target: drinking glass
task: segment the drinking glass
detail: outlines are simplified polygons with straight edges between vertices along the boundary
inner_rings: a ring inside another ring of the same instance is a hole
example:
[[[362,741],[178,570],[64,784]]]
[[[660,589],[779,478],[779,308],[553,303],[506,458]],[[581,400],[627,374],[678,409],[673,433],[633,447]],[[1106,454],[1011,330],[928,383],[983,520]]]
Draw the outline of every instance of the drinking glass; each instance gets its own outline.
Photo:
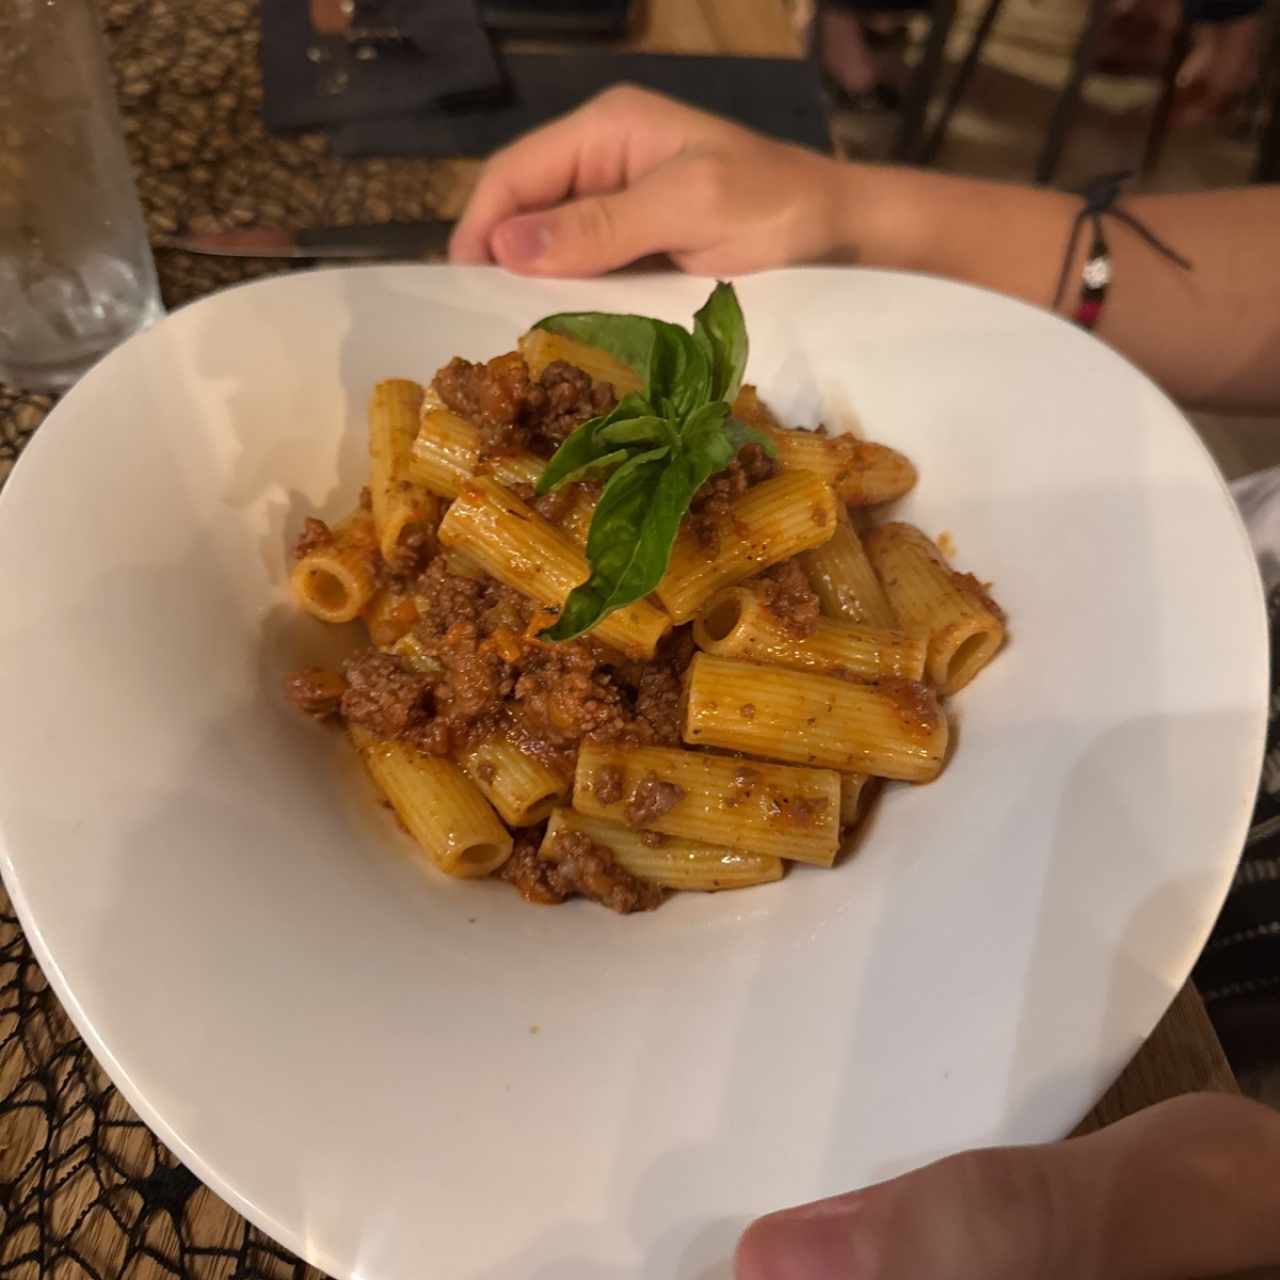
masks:
[[[63,391],[103,354],[162,315],[153,260],[125,146],[104,45],[92,0],[0,0],[0,381],[36,391]]]

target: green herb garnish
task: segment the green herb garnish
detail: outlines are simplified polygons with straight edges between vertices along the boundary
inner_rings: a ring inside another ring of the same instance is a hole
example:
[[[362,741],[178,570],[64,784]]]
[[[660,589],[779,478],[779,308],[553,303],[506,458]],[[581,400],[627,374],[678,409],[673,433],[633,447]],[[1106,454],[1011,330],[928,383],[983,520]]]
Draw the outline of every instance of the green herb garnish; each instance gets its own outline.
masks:
[[[774,454],[772,441],[731,417],[731,405],[740,387],[749,349],[745,323],[733,286],[719,282],[694,320],[693,331],[647,317],[598,313],[564,313],[543,318],[536,326],[606,350],[645,378],[644,394],[630,393],[607,415],[588,420],[567,439],[548,463],[536,489],[540,495],[571,481],[609,475],[593,517],[586,546],[591,578],[569,594],[554,625],[540,633],[551,640],[567,641],[590,629],[613,611],[644,597],[656,587],[666,570],[679,526],[696,492],[711,475],[729,465],[741,445],[755,441]]]

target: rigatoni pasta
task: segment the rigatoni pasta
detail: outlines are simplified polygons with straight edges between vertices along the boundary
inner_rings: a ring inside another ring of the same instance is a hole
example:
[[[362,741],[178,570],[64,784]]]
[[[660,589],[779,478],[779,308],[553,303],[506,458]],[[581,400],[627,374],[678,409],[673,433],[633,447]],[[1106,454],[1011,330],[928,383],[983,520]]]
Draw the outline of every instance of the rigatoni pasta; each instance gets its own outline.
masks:
[[[921,684],[897,680],[864,684],[778,668],[763,676],[760,667],[699,652],[689,666],[683,737],[689,745],[717,747],[762,757],[913,782],[929,782],[942,770],[950,734],[946,717],[933,692]]]
[[[663,833],[826,866],[832,864],[839,845],[840,776],[828,769],[804,769],[674,748],[627,748],[587,742],[580,748],[571,804],[579,812]]]
[[[539,852],[542,857],[558,862],[563,855],[560,836],[575,832],[587,835],[596,847],[607,849],[615,861],[634,876],[676,890],[715,891],[752,886],[781,879],[785,867],[781,858],[634,828],[561,807],[552,812]]]
[[[507,728],[501,728],[460,751],[458,760],[464,770],[507,823],[513,827],[532,826],[547,819],[556,805],[569,791],[569,782],[555,770],[521,749],[518,738]]]
[[[644,380],[637,372],[599,347],[591,346],[575,339],[540,328],[534,328],[520,338],[519,349],[533,378],[540,378],[550,364],[562,361],[585,372],[596,382],[610,384],[619,398],[630,392],[641,392],[644,388]]]
[[[401,741],[380,741],[356,725],[348,729],[372,778],[393,807],[400,820],[437,867],[453,877],[472,878],[489,875],[510,856],[514,840],[476,786],[453,760],[422,754]]]
[[[744,388],[735,404],[737,415],[771,439],[779,465],[784,469],[810,471],[829,483],[843,503],[858,506],[882,503],[901,497],[916,485],[917,472],[910,460],[892,448],[848,434],[830,435],[822,430],[811,431],[783,428],[760,404],[754,388]]]
[[[378,383],[369,404],[369,486],[353,516],[331,528],[313,517],[302,528],[290,582],[301,606],[325,622],[364,621],[371,642],[335,670],[312,666],[289,677],[287,695],[310,716],[343,722],[370,775],[430,863],[452,877],[498,877],[538,904],[585,896],[622,914],[654,908],[668,891],[749,888],[793,875],[829,875],[885,783],[928,783],[944,769],[953,740],[943,698],[963,686],[1004,643],[1005,617],[976,579],[956,572],[921,531],[903,523],[872,524],[876,507],[914,485],[915,467],[891,447],[787,427],[745,386],[746,332],[731,286],[718,285],[689,332],[640,317],[574,313],[547,317],[520,340],[520,349],[478,364],[456,356],[424,387],[403,378]]]
[[[491,478],[478,477],[455,499],[440,526],[439,537],[443,545],[463,551],[492,577],[548,606],[560,606],[572,588],[587,579],[589,572],[586,560],[577,546],[564,534]],[[641,600],[609,615],[595,630],[600,639],[634,658],[650,658],[671,624],[668,616]]]
[[[481,448],[479,428],[443,406],[428,399],[424,406],[408,462],[408,474],[414,481],[433,493],[449,499],[455,498],[472,478],[481,474],[490,474],[503,485],[536,484],[546,463],[523,449],[486,456]]]
[[[816,619],[808,634],[800,635],[772,614],[759,595],[744,586],[722,590],[708,602],[693,624],[693,639],[702,650],[719,656],[867,680],[891,677],[917,681],[923,677],[928,634],[873,628],[826,618]]]
[[[711,546],[692,527],[686,526],[676,539],[665,575],[657,587],[657,597],[675,623],[684,623],[694,617],[713,593],[830,539],[835,528],[836,502],[831,487],[818,476],[804,472],[785,472],[746,491],[720,522]]]
[[[377,591],[380,560],[377,535],[371,514],[360,511],[335,526],[330,536],[302,554],[293,568],[290,581],[295,598],[306,611],[324,622],[343,623],[355,620],[371,601]]]
[[[935,544],[921,530],[904,523],[889,523],[870,530],[866,541],[867,553],[882,580],[895,610],[905,625],[924,628],[929,636],[927,668],[928,678],[947,696],[962,689],[999,651],[1005,636],[1004,614],[975,577],[952,570]]]
[[[831,539],[814,549],[801,553],[800,561],[819,600],[825,616],[871,627],[893,629],[898,626],[898,620],[845,508],[841,506],[837,513],[837,523]]]
[[[417,433],[424,392],[418,383],[402,379],[389,379],[375,385],[368,410],[371,508],[382,560],[392,567],[414,562],[433,535],[439,517],[438,502],[433,492],[410,476],[411,450]]]

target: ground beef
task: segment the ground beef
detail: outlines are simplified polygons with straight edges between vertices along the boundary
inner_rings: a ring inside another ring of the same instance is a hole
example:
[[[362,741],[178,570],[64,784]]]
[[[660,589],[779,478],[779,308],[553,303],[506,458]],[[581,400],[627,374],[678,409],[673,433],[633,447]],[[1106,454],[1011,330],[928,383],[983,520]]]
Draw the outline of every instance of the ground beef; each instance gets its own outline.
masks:
[[[729,466],[711,476],[696,493],[690,505],[689,524],[701,544],[712,552],[718,547],[721,528],[735,501],[751,487],[775,474],[775,464],[762,447],[756,444],[747,444],[742,447]]]
[[[457,357],[436,374],[434,385],[445,405],[480,428],[480,444],[483,454],[505,454],[527,449],[547,458],[574,429],[590,418],[609,412],[617,402],[611,385],[593,382],[588,374],[562,361],[552,362],[535,381],[519,353],[513,352],[478,365]]]
[[[512,884],[526,901],[546,905],[554,905],[563,902],[570,892],[558,881],[555,864],[540,857],[539,850],[546,826],[521,828],[516,834],[513,851],[511,855],[494,874],[498,878]]]
[[[625,772],[617,765],[602,765],[594,776],[592,790],[599,803],[606,806],[616,803],[623,798],[625,783]]]
[[[420,572],[435,549],[435,530],[429,524],[415,523],[407,524],[401,531],[395,546],[386,564],[389,575],[396,579],[411,577]]]
[[[637,878],[615,863],[610,850],[595,843],[583,832],[562,832],[555,839],[551,858],[543,858],[540,853],[544,828],[524,828],[517,834],[512,855],[494,875],[513,884],[527,901],[543,904],[559,904],[574,893],[589,898],[621,913],[653,909],[661,903],[664,895],[661,887]]]
[[[678,745],[681,740],[682,677],[670,667],[649,667],[640,673],[636,690],[635,717],[648,731],[648,738],[657,745]]]
[[[286,693],[295,706],[304,713],[318,719],[324,719],[337,714],[346,688],[346,682],[341,674],[313,666],[290,676],[286,682]]]
[[[770,568],[755,579],[762,600],[769,612],[789,631],[802,639],[812,634],[820,614],[820,603],[798,559],[792,558]]]
[[[313,552],[329,545],[333,540],[332,529],[323,521],[314,517],[306,517],[303,528],[293,548],[293,553],[296,559],[300,559]]]
[[[635,877],[615,862],[610,850],[594,843],[584,832],[562,832],[555,838],[554,859],[554,883],[568,892],[576,893],[600,903],[619,913],[655,909],[664,897],[661,887]]]
[[[515,711],[531,735],[548,738],[553,742],[570,743],[589,735],[609,742],[624,736],[632,723],[625,693],[607,669],[601,667],[592,648],[585,643],[573,642],[542,646],[532,652],[515,686]]]
[[[633,788],[624,807],[624,815],[628,824],[635,827],[644,827],[666,814],[683,799],[685,792],[678,784],[662,779],[651,770]]]
[[[516,735],[524,752],[571,778],[579,745],[585,738],[631,746],[679,743],[680,677],[692,648],[687,626],[665,644],[653,663],[632,662],[588,639],[559,644],[537,640],[534,603],[484,574],[452,572],[447,552],[432,558],[407,599],[418,615],[398,644],[412,647],[403,656],[372,649],[349,660],[348,686],[339,703],[342,714],[381,738],[402,738],[428,754],[449,754],[499,729]]]
[[[531,383],[528,368],[519,352],[511,352],[478,365],[456,356],[436,374],[433,386],[449,409],[479,427],[483,448],[490,449],[503,443],[522,418]]]
[[[341,698],[341,713],[350,722],[365,728],[381,739],[411,737],[431,719],[434,710],[429,677],[411,669],[397,656],[374,649],[367,649],[350,656],[344,667],[346,686]]]
[[[596,383],[582,370],[563,361],[554,361],[546,367],[529,399],[528,411],[543,439],[550,444],[557,447],[579,426],[590,418],[607,414],[616,406],[616,399],[612,386],[604,383]]]
[[[654,848],[663,846],[666,841],[666,836],[661,832],[649,830],[644,830],[639,835],[640,843],[647,847]]]
[[[432,648],[432,652],[443,668],[443,675],[435,685],[435,700],[439,713],[452,720],[463,721],[469,726],[501,712],[503,702],[515,687],[515,670],[493,646],[484,643],[479,629],[475,623],[458,622]]]

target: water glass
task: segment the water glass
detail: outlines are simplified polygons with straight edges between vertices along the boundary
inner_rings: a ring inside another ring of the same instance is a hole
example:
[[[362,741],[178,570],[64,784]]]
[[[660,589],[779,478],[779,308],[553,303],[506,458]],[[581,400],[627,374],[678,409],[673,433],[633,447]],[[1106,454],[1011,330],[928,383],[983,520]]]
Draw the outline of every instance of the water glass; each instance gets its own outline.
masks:
[[[63,391],[103,354],[162,315],[153,260],[125,146],[106,53],[92,0],[0,0],[0,381],[36,391]]]

